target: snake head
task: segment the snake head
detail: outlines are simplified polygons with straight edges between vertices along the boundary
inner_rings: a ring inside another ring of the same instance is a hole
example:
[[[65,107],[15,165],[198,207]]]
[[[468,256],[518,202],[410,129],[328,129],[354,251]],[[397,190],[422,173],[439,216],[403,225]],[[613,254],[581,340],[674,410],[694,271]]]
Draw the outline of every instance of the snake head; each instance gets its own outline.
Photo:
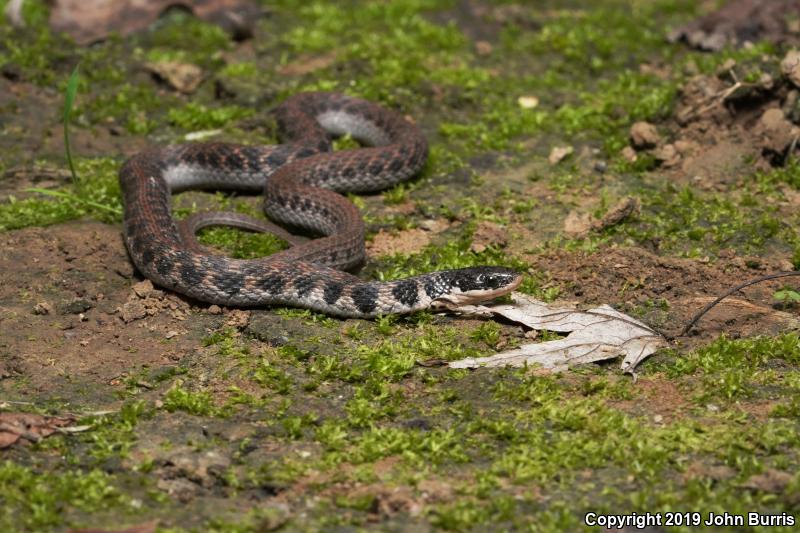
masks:
[[[490,300],[509,293],[519,286],[522,280],[522,276],[519,272],[505,267],[487,266],[482,266],[454,270],[442,272],[443,277],[446,281],[441,295],[434,299],[434,306],[450,308],[474,304]]]

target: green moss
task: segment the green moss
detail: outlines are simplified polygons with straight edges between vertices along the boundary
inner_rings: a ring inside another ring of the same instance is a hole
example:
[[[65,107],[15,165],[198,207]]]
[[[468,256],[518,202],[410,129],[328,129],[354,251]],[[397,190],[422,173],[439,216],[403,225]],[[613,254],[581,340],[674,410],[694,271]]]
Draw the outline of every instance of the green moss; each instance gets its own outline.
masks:
[[[4,16],[0,23],[0,65],[10,65],[18,68],[25,79],[42,86],[51,86],[57,78],[56,69],[68,62],[70,43],[63,38],[52,34],[47,25],[48,11],[43,2],[24,2],[22,11],[23,19],[28,29],[24,30],[14,29]],[[2,0],[0,4],[0,11],[4,12],[8,0]]]
[[[705,387],[704,397],[720,397],[729,400],[754,394],[765,381],[769,382],[768,362],[780,360],[792,365],[800,365],[800,338],[794,333],[787,333],[774,337],[758,337],[734,340],[723,336],[707,346],[698,349],[676,360],[666,368],[668,375],[672,377],[701,374]]]
[[[0,231],[25,227],[33,225],[48,225],[87,216],[105,221],[118,221],[122,212],[117,177],[119,163],[111,158],[75,158],[75,167],[80,180],[76,183],[53,191],[57,196],[39,194],[20,200],[10,197],[9,202],[0,204]]]
[[[140,44],[146,48],[145,56],[147,60],[155,62],[162,61],[173,61],[194,63],[206,68],[214,68],[223,65],[222,54],[233,46],[230,37],[223,29],[216,25],[202,20],[180,10],[171,10],[168,16],[162,18],[152,32],[145,33],[139,36]]]
[[[217,416],[223,414],[221,409],[215,406],[214,398],[209,391],[191,391],[184,388],[180,385],[175,385],[164,395],[163,404],[164,409],[171,412],[180,411],[199,416]]]
[[[701,193],[690,187],[676,189],[668,186],[665,191],[643,197],[644,209],[637,222],[625,224],[608,232],[614,234],[619,232],[639,242],[658,242],[660,250],[677,252],[692,257],[714,255],[722,248],[733,248],[748,253],[762,249],[767,243],[783,234],[783,224],[774,211],[745,192],[737,201],[729,196]]]
[[[92,424],[92,431],[86,434],[85,439],[90,445],[88,454],[99,461],[126,456],[136,441],[135,429],[140,419],[152,417],[152,411],[144,401],[135,401],[124,404],[118,413],[91,418],[85,422]]]
[[[800,189],[800,162],[795,158],[790,158],[784,166],[774,168],[766,172],[760,172],[756,174],[755,178],[762,188],[770,192],[774,192],[776,184],[786,184],[795,189]]]
[[[0,464],[0,492],[3,496],[3,504],[0,508],[0,526],[4,531],[33,530],[63,526],[68,522],[68,516],[79,510],[89,512],[101,508],[115,508],[123,511],[128,507],[127,500],[114,485],[114,478],[100,470],[58,472],[54,471],[38,472],[33,468],[8,460]]]
[[[75,111],[78,117],[76,120],[81,123],[121,124],[130,134],[145,135],[153,131],[158,123],[154,120],[155,110],[165,104],[177,105],[173,97],[157,94],[153,87],[125,82],[115,86],[114,91],[104,91],[89,99],[85,97],[80,98]],[[80,100],[86,100],[82,105]]]
[[[245,232],[231,228],[217,227],[215,228],[205,228],[198,234],[198,240],[203,244],[219,248],[232,257],[242,259],[252,259],[271,255],[286,248],[284,241],[270,234]]]
[[[621,74],[614,80],[601,80],[596,88],[580,94],[578,104],[565,104],[556,113],[554,119],[560,127],[569,135],[580,133],[588,134],[591,138],[602,138],[608,155],[616,155],[628,142],[628,129],[630,124],[638,120],[661,121],[671,113],[674,98],[677,92],[677,81],[666,82],[653,75],[637,73],[628,71]]]
[[[489,321],[483,323],[472,331],[470,335],[470,339],[481,341],[490,346],[495,346],[500,339],[501,327],[497,322]]]
[[[199,103],[193,102],[188,102],[184,107],[170,109],[168,113],[168,119],[170,123],[184,130],[190,131],[205,130],[223,127],[234,121],[254,115],[253,110],[233,105],[211,108]]]

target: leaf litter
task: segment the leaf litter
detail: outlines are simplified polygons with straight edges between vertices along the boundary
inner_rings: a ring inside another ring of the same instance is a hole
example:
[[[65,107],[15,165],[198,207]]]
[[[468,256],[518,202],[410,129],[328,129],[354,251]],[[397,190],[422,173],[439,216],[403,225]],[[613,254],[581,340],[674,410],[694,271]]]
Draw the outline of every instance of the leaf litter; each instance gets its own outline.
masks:
[[[516,348],[492,356],[462,359],[448,363],[450,368],[466,368],[539,365],[543,368],[555,371],[564,370],[576,365],[623,357],[621,368],[623,372],[633,373],[637,365],[660,348],[666,346],[666,339],[647,325],[604,304],[584,311],[564,304],[549,304],[519,293],[512,293],[513,305],[481,306],[464,306],[457,310],[463,314],[490,317],[500,317],[534,330],[545,330],[568,334],[565,338],[545,342],[525,344]]]

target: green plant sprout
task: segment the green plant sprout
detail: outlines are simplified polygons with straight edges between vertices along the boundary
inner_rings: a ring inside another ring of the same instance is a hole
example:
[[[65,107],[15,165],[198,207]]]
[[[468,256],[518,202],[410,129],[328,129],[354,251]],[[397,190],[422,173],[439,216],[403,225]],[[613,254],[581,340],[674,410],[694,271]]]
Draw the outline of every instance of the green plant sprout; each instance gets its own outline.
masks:
[[[74,186],[81,186],[81,181],[77,174],[72,157],[69,132],[69,123],[71,118],[73,105],[77,92],[79,80],[79,65],[76,65],[71,74],[66,86],[63,116],[63,124],[65,151],[66,157],[70,170]],[[40,188],[28,188],[26,191],[64,199],[109,212],[120,216],[122,211],[115,207],[95,202],[81,197],[75,194]]]

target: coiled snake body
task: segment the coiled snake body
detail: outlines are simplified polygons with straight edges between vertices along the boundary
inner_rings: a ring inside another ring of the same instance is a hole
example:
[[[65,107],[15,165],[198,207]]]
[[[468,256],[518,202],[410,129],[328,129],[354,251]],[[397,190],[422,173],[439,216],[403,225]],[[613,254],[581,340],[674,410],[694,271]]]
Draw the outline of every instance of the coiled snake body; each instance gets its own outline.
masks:
[[[421,170],[427,155],[427,143],[417,128],[398,114],[363,100],[332,93],[302,93],[288,99],[274,111],[285,144],[270,146],[245,146],[219,143],[174,145],[147,150],[131,157],[119,171],[124,207],[124,238],[131,257],[139,271],[159,285],[204,302],[234,306],[290,305],[308,308],[338,316],[365,317],[413,311],[444,303],[459,304],[486,300],[511,291],[521,282],[519,274],[507,268],[490,266],[440,271],[389,282],[366,281],[343,271],[359,264],[365,258],[364,224],[356,207],[338,192],[369,192],[392,186]],[[217,224],[257,228],[258,224],[236,215],[214,214],[195,216],[192,223],[181,232],[170,214],[170,193],[197,188],[264,191],[265,210],[273,220],[324,235],[265,258],[242,260],[202,252],[189,234],[202,225]],[[340,135],[348,133],[368,147],[331,153],[330,135]]]

